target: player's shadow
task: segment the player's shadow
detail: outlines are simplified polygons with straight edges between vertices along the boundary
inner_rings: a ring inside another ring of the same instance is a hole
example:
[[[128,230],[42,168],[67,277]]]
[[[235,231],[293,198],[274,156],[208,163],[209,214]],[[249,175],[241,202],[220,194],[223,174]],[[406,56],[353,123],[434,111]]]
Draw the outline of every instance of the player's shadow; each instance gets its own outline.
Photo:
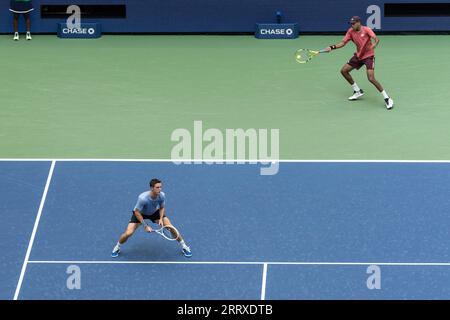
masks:
[[[357,107],[362,109],[369,108],[372,110],[373,108],[377,109],[378,108],[385,109],[386,107],[382,98],[381,95],[375,95],[374,92],[368,92],[366,90],[364,96],[355,101],[351,101],[346,98],[347,100],[342,102],[344,103],[345,102],[348,107],[353,107],[351,108]],[[341,96],[345,97],[349,94],[347,89],[347,91],[341,91],[339,92],[339,96]]]
[[[180,246],[174,241],[168,241],[163,239],[159,239],[159,236],[154,235],[154,239],[130,239],[127,243],[122,246],[119,258],[120,260],[133,261],[176,261],[185,259],[181,252]]]

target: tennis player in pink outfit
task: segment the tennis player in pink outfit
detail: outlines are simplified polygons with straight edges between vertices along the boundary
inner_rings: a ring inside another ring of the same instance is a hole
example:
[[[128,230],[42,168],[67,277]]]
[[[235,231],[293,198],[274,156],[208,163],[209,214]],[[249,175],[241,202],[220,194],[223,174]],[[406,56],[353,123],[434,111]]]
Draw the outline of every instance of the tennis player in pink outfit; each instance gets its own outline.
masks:
[[[379,82],[375,78],[374,72],[375,64],[375,54],[374,49],[376,48],[380,41],[371,28],[362,25],[360,17],[354,15],[350,20],[351,28],[349,28],[345,36],[341,42],[337,44],[329,46],[325,50],[329,52],[344,47],[351,40],[356,46],[357,50],[353,57],[341,68],[341,73],[344,77],[352,86],[354,93],[349,99],[351,101],[359,99],[365,93],[355,82],[350,74],[353,69],[359,70],[364,64],[366,67],[368,80],[375,86],[382,95],[384,99],[386,107],[389,111],[393,108],[394,104],[393,100],[388,95]]]

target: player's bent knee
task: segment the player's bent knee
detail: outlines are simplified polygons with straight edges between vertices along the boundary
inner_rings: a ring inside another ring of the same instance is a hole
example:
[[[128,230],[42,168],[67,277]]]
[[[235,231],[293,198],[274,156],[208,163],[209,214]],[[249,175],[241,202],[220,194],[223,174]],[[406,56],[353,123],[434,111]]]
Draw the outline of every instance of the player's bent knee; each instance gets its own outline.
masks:
[[[348,76],[350,75],[350,71],[348,69],[344,68],[342,69],[341,70],[341,74],[344,76]]]

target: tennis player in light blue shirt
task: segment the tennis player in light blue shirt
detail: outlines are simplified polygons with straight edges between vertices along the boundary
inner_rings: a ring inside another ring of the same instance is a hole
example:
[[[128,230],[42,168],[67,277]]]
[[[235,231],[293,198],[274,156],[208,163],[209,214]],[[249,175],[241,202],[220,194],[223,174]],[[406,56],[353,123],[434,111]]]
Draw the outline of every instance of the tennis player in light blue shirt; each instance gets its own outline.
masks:
[[[139,196],[128,225],[126,231],[122,234],[112,252],[111,256],[116,257],[119,255],[121,247],[134,233],[141,224],[144,226],[144,231],[149,232],[153,232],[153,228],[144,221],[147,219],[162,226],[173,226],[165,213],[165,194],[161,191],[162,187],[162,183],[161,180],[155,178],[150,181],[150,191],[143,192]],[[191,257],[192,255],[190,248],[186,244],[180,233],[177,239],[181,247],[183,254],[187,257]]]
[[[153,199],[148,191],[145,191],[139,195],[138,200],[135,206],[135,210],[137,209],[141,214],[142,215],[152,215],[161,208],[165,208],[165,195],[162,191],[157,195],[155,199]]]

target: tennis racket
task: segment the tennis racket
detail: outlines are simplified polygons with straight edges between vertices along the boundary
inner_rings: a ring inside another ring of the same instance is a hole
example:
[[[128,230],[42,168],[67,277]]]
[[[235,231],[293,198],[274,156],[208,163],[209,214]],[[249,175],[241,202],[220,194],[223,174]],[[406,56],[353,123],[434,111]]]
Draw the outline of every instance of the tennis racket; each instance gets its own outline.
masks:
[[[156,233],[160,235],[167,240],[172,241],[174,241],[178,239],[179,237],[179,233],[177,229],[173,226],[164,226],[159,229],[153,229]]]
[[[308,49],[298,49],[295,54],[295,58],[298,63],[302,63],[302,64],[306,63],[321,53],[325,53],[327,52],[326,50],[322,50],[316,51]]]

